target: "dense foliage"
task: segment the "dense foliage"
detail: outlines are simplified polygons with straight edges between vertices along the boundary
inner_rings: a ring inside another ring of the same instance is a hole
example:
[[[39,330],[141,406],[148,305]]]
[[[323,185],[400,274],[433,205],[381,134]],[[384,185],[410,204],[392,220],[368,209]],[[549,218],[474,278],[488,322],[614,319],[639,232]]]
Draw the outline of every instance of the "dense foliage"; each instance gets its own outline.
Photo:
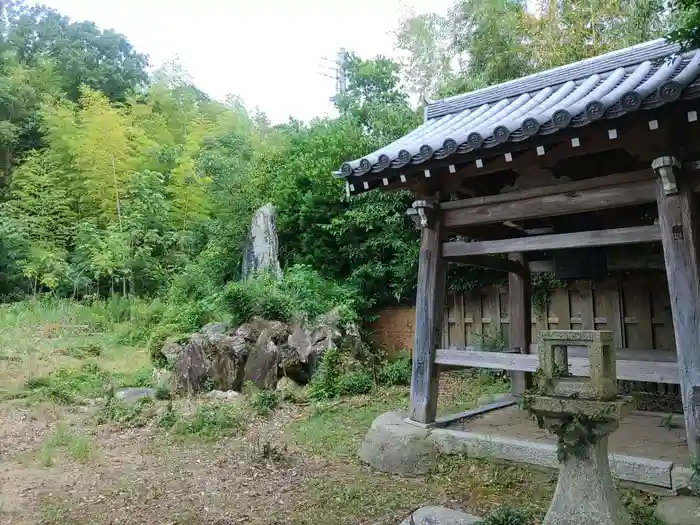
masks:
[[[282,319],[301,314],[312,315],[339,304],[363,316],[382,304],[409,300],[414,294],[418,247],[417,234],[404,214],[413,197],[406,192],[374,192],[347,199],[342,181],[330,175],[342,163],[401,136],[421,121],[421,111],[411,107],[408,92],[447,94],[490,84],[662,35],[674,18],[658,0],[545,2],[537,16],[526,11],[524,2],[513,0],[456,0],[448,16],[422,15],[404,21],[396,41],[405,56],[402,65],[382,56],[366,61],[351,53],[346,56],[347,90],[334,99],[339,117],[271,125],[264,115],[248,110],[237,97],[215,102],[199,90],[176,62],[148,75],[148,58],[135,50],[124,36],[86,22],[74,22],[51,9],[18,1],[0,3],[0,296],[7,298],[44,293],[80,298],[113,295],[162,296],[155,310],[166,324],[188,329],[224,311],[238,320],[254,312]],[[253,286],[236,283],[245,235],[253,210],[269,201],[276,207],[284,278],[280,283],[262,279]],[[451,282],[463,288],[475,285],[482,274],[464,271]]]

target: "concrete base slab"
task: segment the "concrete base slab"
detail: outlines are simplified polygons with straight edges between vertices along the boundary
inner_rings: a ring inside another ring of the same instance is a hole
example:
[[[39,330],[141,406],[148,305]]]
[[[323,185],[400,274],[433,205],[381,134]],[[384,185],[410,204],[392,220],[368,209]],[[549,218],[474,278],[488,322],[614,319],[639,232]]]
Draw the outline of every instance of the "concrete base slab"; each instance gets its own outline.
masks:
[[[448,429],[435,429],[430,435],[443,455],[462,454],[472,457],[487,459],[491,458],[557,469],[559,465],[555,444],[531,442],[506,437],[492,436]],[[609,458],[611,471],[614,477],[621,480],[660,487],[668,489],[672,488],[671,471],[673,466],[671,462],[610,453]]]
[[[438,454],[462,454],[476,458],[504,460],[555,469],[559,468],[554,438],[537,429],[536,423],[514,406],[480,415],[474,420],[444,428],[424,428],[405,421],[406,414],[396,413],[385,414],[375,420],[361,449],[360,456],[364,461],[382,471],[406,475],[419,475],[427,472],[437,459]],[[624,442],[617,441],[618,445],[609,454],[610,469],[614,478],[651,492],[674,491],[687,485],[692,473],[686,464],[673,461],[667,451],[660,446],[655,456],[662,459],[653,459],[635,454],[624,453]],[[662,436],[666,433],[673,440],[676,433],[663,428],[659,429],[654,424],[646,434],[644,430],[634,427],[638,435],[633,438],[642,441],[655,432]],[[518,427],[493,427],[485,423],[488,419],[495,420],[511,419],[520,412]],[[529,428],[528,439],[508,436],[506,432],[517,432],[522,428]],[[493,432],[473,432],[469,428],[493,428]],[[611,443],[616,435],[624,432],[624,419],[620,430],[611,436]],[[630,448],[634,451],[639,450],[632,441]]]

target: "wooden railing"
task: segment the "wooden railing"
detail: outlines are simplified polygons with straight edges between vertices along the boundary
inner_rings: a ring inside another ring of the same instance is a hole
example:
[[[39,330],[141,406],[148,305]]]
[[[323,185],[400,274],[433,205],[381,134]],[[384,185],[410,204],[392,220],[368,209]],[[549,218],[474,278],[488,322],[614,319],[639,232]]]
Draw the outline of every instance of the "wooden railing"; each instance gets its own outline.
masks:
[[[481,368],[514,371],[535,372],[540,364],[537,354],[522,354],[510,352],[482,351],[471,349],[462,350],[452,349],[437,349],[435,362],[440,365]],[[618,380],[675,384],[679,383],[678,363],[670,362],[644,360],[620,359],[623,355],[627,356],[631,352],[621,349],[616,362],[617,376]],[[588,359],[582,356],[581,349],[571,348],[569,352],[569,369],[572,375],[580,377],[588,377],[590,369]],[[660,352],[667,357],[668,352]],[[651,350],[646,352],[654,353],[658,351]],[[646,357],[654,357],[651,353]],[[634,351],[636,355],[640,351]]]

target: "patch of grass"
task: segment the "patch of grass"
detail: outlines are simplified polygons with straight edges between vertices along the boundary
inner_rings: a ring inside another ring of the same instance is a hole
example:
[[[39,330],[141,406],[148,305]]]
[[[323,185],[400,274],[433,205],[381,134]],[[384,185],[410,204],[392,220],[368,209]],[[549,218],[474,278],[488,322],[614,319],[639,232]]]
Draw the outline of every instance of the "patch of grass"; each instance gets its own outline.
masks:
[[[68,506],[62,503],[45,501],[40,504],[40,509],[42,517],[42,524],[47,525],[63,525],[70,522],[70,512]]]
[[[54,464],[57,454],[61,452],[65,452],[74,460],[81,463],[86,463],[90,460],[92,453],[90,440],[86,437],[72,430],[64,422],[59,422],[54,431],[42,444],[39,459],[41,464],[46,467],[50,467]]]
[[[420,481],[403,479],[372,472],[351,471],[347,473],[325,476],[310,481],[305,488],[304,516],[323,516],[322,523],[399,523],[408,513],[426,501],[431,501],[430,489]],[[309,523],[320,523],[318,519],[309,521]],[[295,519],[291,523],[298,523]]]
[[[483,516],[500,507],[507,506],[529,514],[536,520],[541,519],[549,506],[556,482],[556,472],[549,473],[536,470],[521,465],[501,464],[486,460],[481,460],[456,455],[442,457],[429,475],[427,481],[433,491],[439,491],[451,500],[460,501],[468,501],[476,515]]]
[[[333,403],[319,403],[313,407],[305,419],[295,422],[290,428],[293,437],[299,446],[313,453],[332,458],[342,457],[346,458],[354,456],[361,441],[375,417],[384,412],[394,409],[407,408],[407,396],[404,389],[383,389],[368,397],[347,398]]]
[[[480,521],[475,525],[529,525],[533,522],[529,513],[518,509],[507,506],[503,506],[495,509],[490,512]]]
[[[443,414],[454,413],[475,407],[480,397],[508,392],[510,388],[509,382],[505,379],[483,371],[465,371],[441,374],[439,379],[440,389],[438,400],[438,413]]]
[[[120,388],[129,387],[153,387],[153,367],[149,364],[130,372],[117,372],[111,375]]]
[[[103,393],[105,386],[110,379],[109,375],[96,364],[90,362],[85,364],[78,370],[61,368],[47,376],[43,376],[31,378],[26,382],[22,391],[14,397],[24,398],[31,402],[49,401],[61,404],[70,404],[82,398],[98,397]]]
[[[194,413],[188,416],[177,415],[170,406],[167,415],[159,418],[158,425],[162,428],[169,428],[175,436],[185,439],[196,439],[206,441],[213,441],[220,438],[236,434],[245,428],[245,418],[239,408],[231,405],[223,404],[206,403],[197,407]]]
[[[82,345],[73,345],[58,349],[60,354],[77,359],[88,359],[92,357],[99,357],[103,351],[102,345],[93,343]]]
[[[291,433],[300,446],[312,452],[331,457],[349,457],[354,455],[361,441],[375,417],[387,411],[408,409],[409,393],[406,387],[380,388],[369,397],[343,398],[334,402],[323,402],[315,404],[305,419],[295,422],[290,428]],[[507,382],[486,374],[477,374],[467,375],[449,373],[440,375],[439,409],[443,413],[449,413],[473,407],[481,395],[506,391],[509,387]]]
[[[100,410],[97,416],[97,420],[98,424],[112,423],[122,427],[129,428],[143,427],[156,416],[156,412],[154,402],[150,397],[144,397],[137,400],[132,404],[125,403],[111,397]]]

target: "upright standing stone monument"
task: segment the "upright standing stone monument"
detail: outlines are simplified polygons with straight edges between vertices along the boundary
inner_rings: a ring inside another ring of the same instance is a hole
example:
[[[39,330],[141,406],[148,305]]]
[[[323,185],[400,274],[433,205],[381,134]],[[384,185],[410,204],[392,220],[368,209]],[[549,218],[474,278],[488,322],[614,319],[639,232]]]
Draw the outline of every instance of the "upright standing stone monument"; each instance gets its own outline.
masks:
[[[256,271],[266,270],[276,277],[281,277],[281,271],[279,261],[279,247],[276,229],[276,212],[272,204],[266,204],[257,210],[253,216],[243,257],[242,270],[242,279],[247,281]]]
[[[618,396],[616,377],[616,364],[611,332],[601,331],[556,330],[540,332],[539,350],[540,362],[534,390],[523,398],[525,407],[537,416],[539,422],[558,436],[558,455],[561,466],[558,482],[552,502],[542,525],[630,525],[630,519],[620,500],[613,482],[608,459],[608,436],[618,428],[620,419],[630,411],[632,404],[630,398]],[[587,346],[591,379],[571,377],[568,365],[568,346]]]

